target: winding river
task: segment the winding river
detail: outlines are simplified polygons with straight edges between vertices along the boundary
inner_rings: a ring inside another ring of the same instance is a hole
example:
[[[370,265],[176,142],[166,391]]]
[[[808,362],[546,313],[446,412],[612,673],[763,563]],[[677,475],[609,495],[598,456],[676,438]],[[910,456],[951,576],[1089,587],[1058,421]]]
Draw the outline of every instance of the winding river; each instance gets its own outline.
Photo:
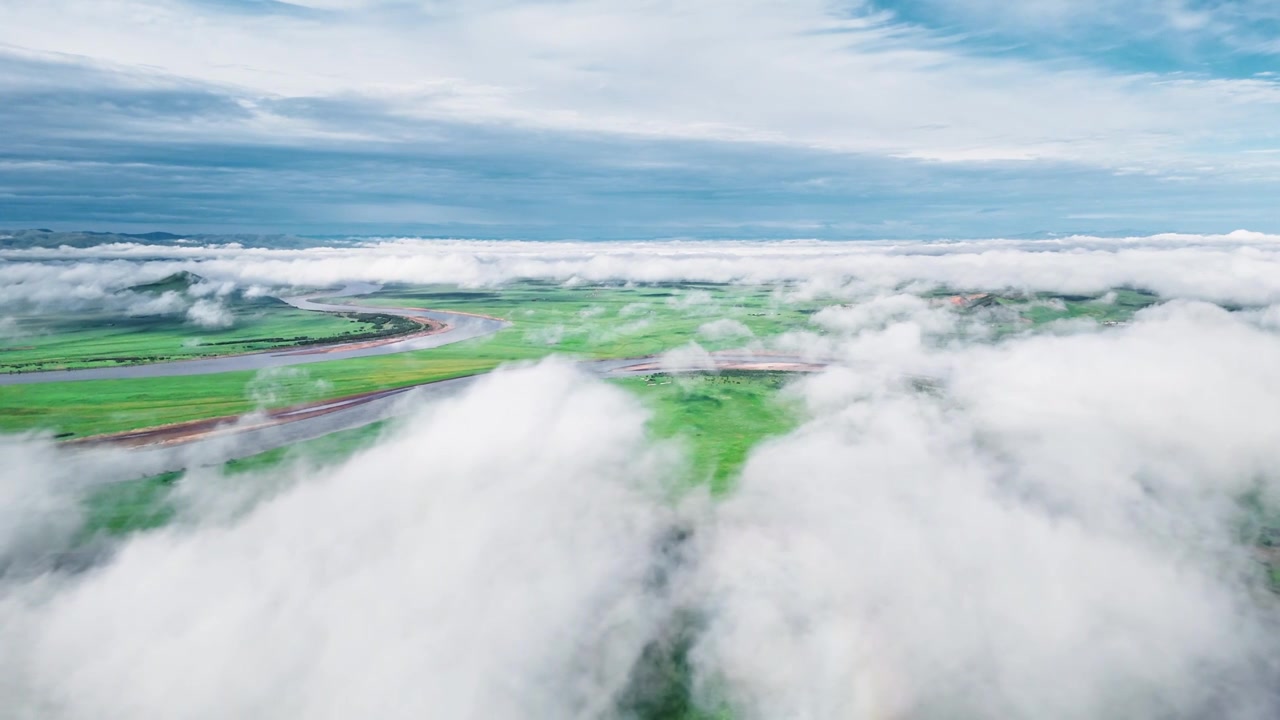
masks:
[[[67,461],[86,464],[82,476],[88,484],[118,481],[196,466],[211,466],[401,415],[427,399],[448,396],[468,386],[484,375],[478,375],[368,393],[253,414],[234,419],[214,419],[77,441],[71,444],[112,452],[72,453]],[[355,284],[336,291],[280,298],[295,308],[316,312],[375,313],[430,319],[445,325],[442,331],[376,343],[334,343],[246,354],[138,365],[36,372],[0,375],[0,385],[134,378],[186,376],[238,371],[249,371],[429,349],[493,334],[511,325],[508,321],[484,316],[428,309],[376,307],[318,302],[317,298],[330,299],[365,295],[380,289],[377,285]],[[652,357],[581,361],[585,371],[606,379],[663,372],[694,372],[715,369],[736,369],[804,372],[822,368],[822,363],[807,363],[791,356],[724,353],[713,356],[713,367],[673,367]]]
[[[481,316],[437,310],[371,307],[316,302],[316,298],[341,298],[368,294],[379,289],[378,285],[359,284],[348,286],[339,291],[279,298],[295,308],[318,312],[373,313],[434,320],[445,325],[445,329],[431,334],[378,343],[358,343],[342,342],[226,356],[123,366],[0,374],[0,386],[57,382],[200,375],[236,371],[251,371],[338,360],[392,354],[433,348],[493,334],[510,325],[506,321]]]

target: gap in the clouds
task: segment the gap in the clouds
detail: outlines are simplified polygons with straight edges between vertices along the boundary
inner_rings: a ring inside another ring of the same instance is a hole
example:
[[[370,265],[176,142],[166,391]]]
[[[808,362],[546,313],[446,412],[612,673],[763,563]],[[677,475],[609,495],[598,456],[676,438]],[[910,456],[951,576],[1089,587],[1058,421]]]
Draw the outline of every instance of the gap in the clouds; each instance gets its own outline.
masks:
[[[676,442],[685,454],[681,480],[673,486],[677,496],[704,486],[717,496],[728,491],[751,450],[763,440],[784,435],[799,424],[803,414],[794,399],[785,398],[780,391],[793,379],[786,373],[728,371],[714,374],[697,373],[673,375],[658,372],[645,376],[611,381],[636,395],[651,411],[650,430],[655,442]],[[82,542],[101,535],[122,536],[163,527],[175,519],[182,496],[174,491],[183,482],[251,484],[269,477],[295,473],[300,468],[315,470],[343,463],[355,453],[369,449],[396,431],[394,421],[380,421],[225,462],[222,466],[167,472],[160,475],[110,483],[90,491],[85,498],[85,524]]]
[[[1238,539],[1240,543],[1256,548],[1258,562],[1265,568],[1268,584],[1273,592],[1280,594],[1280,505],[1267,491],[1264,483],[1259,482],[1257,487],[1250,489],[1241,496],[1238,526]]]
[[[379,421],[359,427],[332,433],[320,437],[232,460],[215,467],[189,468],[136,479],[110,483],[93,489],[84,497],[85,519],[81,542],[100,536],[120,537],[164,527],[177,518],[183,497],[177,492],[179,484],[187,481],[222,484],[225,491],[232,484],[261,483],[266,477],[292,473],[304,468],[313,471],[340,464],[356,453],[373,447],[391,429],[389,421]]]
[[[729,492],[734,479],[754,447],[766,439],[783,435],[798,426],[803,413],[795,402],[781,396],[780,390],[794,378],[789,373],[726,371],[716,374],[669,375],[660,373],[642,377],[616,381],[642,398],[654,411],[651,428],[656,437],[680,441],[688,447],[690,483],[707,483],[714,494]]]
[[[1155,73],[1242,79],[1265,77],[1274,70],[1276,49],[1270,41],[1280,29],[1280,16],[1271,5],[1261,0],[1247,0],[1238,4],[1209,2],[1175,3],[1147,0],[1133,2],[1025,3],[1012,8],[1003,3],[987,0],[948,1],[944,0],[877,0],[876,5],[891,13],[899,21],[934,33],[965,51],[981,55],[1027,59],[1080,66],[1098,66],[1119,73]]]
[[[187,0],[198,6],[205,6],[209,9],[237,12],[252,15],[278,15],[292,17],[312,19],[321,19],[334,14],[330,12],[296,3],[279,0]]]

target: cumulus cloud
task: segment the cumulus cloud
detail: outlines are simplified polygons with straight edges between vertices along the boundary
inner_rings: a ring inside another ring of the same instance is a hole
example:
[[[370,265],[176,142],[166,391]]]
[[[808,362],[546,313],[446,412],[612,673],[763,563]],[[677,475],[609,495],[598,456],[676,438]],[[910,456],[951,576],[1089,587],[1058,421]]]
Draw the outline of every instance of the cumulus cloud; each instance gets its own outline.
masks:
[[[45,570],[59,559],[57,554],[64,551],[82,522],[73,467],[59,461],[52,442],[44,437],[0,436],[0,458],[7,470],[0,476],[0,581],[13,572],[20,574]],[[0,597],[4,593],[0,584]]]
[[[166,297],[129,291],[132,286],[157,281],[181,269],[176,262],[135,262],[124,258],[114,259],[94,257],[93,261],[68,263],[58,260],[74,258],[79,254],[69,248],[52,253],[51,262],[28,261],[0,263],[0,306],[24,311],[102,309],[149,314],[181,310],[173,296]],[[26,256],[20,254],[13,259],[26,260]]]
[[[955,318],[945,304],[932,303],[918,296],[909,294],[897,294],[890,296],[874,297],[852,305],[827,307],[812,316],[815,325],[838,333],[855,335],[866,330],[880,330],[895,322],[910,322],[920,326],[922,330],[936,334],[951,331],[956,325]]]
[[[1271,369],[1280,358],[1280,340],[1207,305],[1182,304],[1149,312],[1124,333],[1035,338],[941,353],[944,394],[920,393],[890,367],[831,372],[798,385],[814,418],[792,436],[759,448],[701,544],[700,571],[691,593],[709,608],[709,624],[694,653],[704,692],[736,708],[740,717],[1087,717],[1130,716],[1264,718],[1277,712],[1274,598],[1259,590],[1263,581],[1251,548],[1238,537],[1241,494],[1260,485],[1274,498],[1280,476],[1280,385]]]
[[[747,326],[740,321],[730,318],[723,318],[702,324],[698,329],[698,335],[712,341],[747,338],[752,337],[753,333]]]
[[[346,246],[285,249],[117,244],[86,249],[10,251],[0,255],[15,262],[0,266],[0,291],[18,299],[27,295],[53,304],[60,298],[101,298],[133,277],[159,278],[185,269],[216,283],[235,282],[237,287],[331,287],[352,282],[446,283],[488,287],[523,278],[587,282],[625,281],[643,283],[677,281],[733,283],[796,282],[796,297],[893,295],[942,287],[963,291],[1041,290],[1077,294],[1102,294],[1119,287],[1143,288],[1167,296],[1251,305],[1280,303],[1280,236],[1240,231],[1222,235],[1165,235],[1123,238],[1074,237],[1050,240],[993,240],[954,242],[646,242],[590,243],[391,239]],[[693,291],[671,297],[670,303],[693,314],[715,315],[708,293]]]
[[[713,356],[704,348],[696,342],[691,342],[663,353],[659,359],[659,366],[663,372],[672,373],[697,372],[704,372],[714,370],[716,366]]]
[[[309,371],[303,367],[274,367],[258,371],[246,386],[245,395],[259,407],[269,407],[287,404],[298,404],[316,399],[332,388],[332,383],[322,379],[313,379]]]
[[[187,302],[181,293],[171,290],[164,292],[157,296],[152,296],[141,294],[133,294],[129,299],[125,312],[129,316],[146,316],[176,314],[187,308]]]
[[[645,411],[624,392],[587,379],[567,365],[555,363],[493,376],[462,397],[442,404],[372,451],[296,486],[236,519],[144,535],[129,542],[103,564],[78,575],[10,589],[0,600],[4,705],[16,715],[56,718],[163,718],[180,706],[189,717],[297,716],[337,718],[372,712],[382,717],[596,717],[607,713],[664,610],[651,579],[658,545],[669,523],[655,498],[669,457],[644,442]],[[52,464],[29,458],[29,467],[49,472]]]
[[[1280,334],[1275,333],[1275,238],[1239,235],[1071,241],[838,245],[830,243],[587,246],[397,241],[309,256],[289,251],[193,249],[186,259],[116,259],[151,274],[150,261],[196,269],[213,282],[314,285],[397,278],[425,282],[440,272],[411,249],[482,285],[518,277],[787,282],[787,293],[834,299],[807,325],[771,342],[834,362],[785,389],[802,407],[802,426],[755,448],[730,493],[714,502],[669,486],[681,474],[676,449],[650,441],[645,409],[630,396],[559,361],[501,371],[462,395],[424,408],[402,428],[339,466],[260,478],[268,493],[228,503],[215,477],[186,489],[183,523],[122,541],[67,572],[41,558],[68,549],[78,521],[66,480],[84,473],[47,440],[7,439],[0,456],[22,471],[0,489],[0,558],[23,558],[0,584],[0,699],[20,716],[165,718],[179,705],[193,717],[306,716],[630,717],[625,705],[652,654],[684,643],[695,701],[740,717],[1002,717],[1083,720],[1109,716],[1262,720],[1280,713],[1277,598],[1268,590],[1256,530],[1260,514],[1280,518]],[[1119,328],[1084,323],[1071,332],[986,335],[974,328],[1008,319],[921,294],[934,289],[1060,291],[1103,293],[1124,284],[1159,290],[1164,297]],[[667,371],[714,368],[705,347],[689,342],[660,356]],[[269,403],[306,376],[266,374],[255,387]],[[739,319],[708,316],[703,337],[738,331]],[[1203,299],[1257,305],[1233,312]],[[688,310],[717,312],[705,299]]]
[[[187,319],[199,327],[211,329],[227,328],[233,325],[235,321],[233,313],[219,300],[203,298],[193,303],[187,310]]]

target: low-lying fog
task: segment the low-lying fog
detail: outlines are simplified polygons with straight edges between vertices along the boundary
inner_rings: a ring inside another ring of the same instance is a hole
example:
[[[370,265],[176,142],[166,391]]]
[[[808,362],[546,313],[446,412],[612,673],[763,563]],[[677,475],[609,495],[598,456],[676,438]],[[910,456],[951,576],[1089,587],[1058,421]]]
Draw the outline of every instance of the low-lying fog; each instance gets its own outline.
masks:
[[[0,265],[0,307],[65,307],[59,284],[92,284],[71,301],[127,295],[130,286],[186,269],[236,289],[395,281],[488,284],[529,277],[568,281],[786,281],[791,295],[832,299],[829,308],[776,342],[783,349],[839,360],[787,389],[806,409],[800,428],[757,447],[727,497],[679,491],[680,447],[649,440],[641,401],[561,360],[501,370],[458,396],[426,406],[379,444],[328,470],[288,468],[234,487],[192,476],[176,522],[68,563],[79,527],[78,481],[49,437],[5,437],[0,445],[0,707],[16,718],[602,718],[635,716],[635,699],[668,679],[645,669],[655,652],[683,642],[695,701],[738,718],[1273,718],[1280,715],[1280,627],[1250,517],[1280,509],[1280,238],[1241,233],[1228,236],[935,244],[735,243],[600,245],[396,241],[313,253],[191,249],[166,260],[133,246],[15,257]],[[1118,328],[1077,321],[992,343],[954,330],[972,317],[916,297],[935,288],[1103,293],[1120,285],[1151,289],[1164,300]]]

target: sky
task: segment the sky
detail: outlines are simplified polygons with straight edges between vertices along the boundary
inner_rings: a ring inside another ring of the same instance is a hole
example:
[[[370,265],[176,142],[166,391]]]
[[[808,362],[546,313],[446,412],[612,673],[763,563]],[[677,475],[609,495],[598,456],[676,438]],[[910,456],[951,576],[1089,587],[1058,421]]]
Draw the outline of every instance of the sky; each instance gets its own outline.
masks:
[[[768,238],[884,239],[1280,231],[1274,208],[1280,181],[1280,7],[1265,0],[1033,0],[1012,4],[990,0],[544,0],[306,0],[0,0],[0,227],[195,232],[267,232],[531,239]]]

